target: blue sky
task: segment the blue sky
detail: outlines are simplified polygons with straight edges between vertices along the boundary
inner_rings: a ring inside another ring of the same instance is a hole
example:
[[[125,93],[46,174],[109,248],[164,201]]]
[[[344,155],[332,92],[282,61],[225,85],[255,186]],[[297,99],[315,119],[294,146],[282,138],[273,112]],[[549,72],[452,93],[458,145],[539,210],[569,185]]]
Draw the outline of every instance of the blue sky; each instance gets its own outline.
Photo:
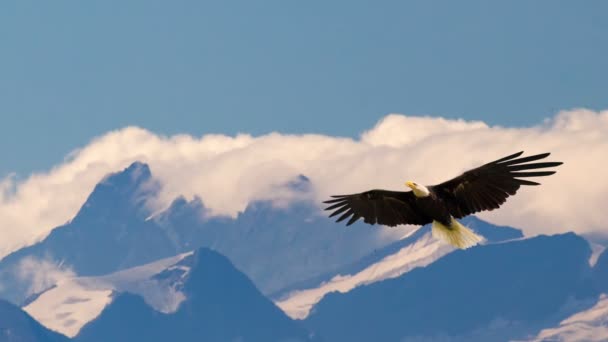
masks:
[[[497,125],[520,126],[535,124],[559,110],[580,107],[595,109],[608,108],[608,21],[608,1],[576,1],[306,1],[60,1],[44,2],[17,0],[0,3],[0,177],[14,171],[23,176],[58,163],[71,150],[87,143],[93,137],[127,125],[137,125],[161,134],[250,133],[257,135],[272,131],[288,133],[311,132],[354,137],[388,113],[423,114],[481,120]]]

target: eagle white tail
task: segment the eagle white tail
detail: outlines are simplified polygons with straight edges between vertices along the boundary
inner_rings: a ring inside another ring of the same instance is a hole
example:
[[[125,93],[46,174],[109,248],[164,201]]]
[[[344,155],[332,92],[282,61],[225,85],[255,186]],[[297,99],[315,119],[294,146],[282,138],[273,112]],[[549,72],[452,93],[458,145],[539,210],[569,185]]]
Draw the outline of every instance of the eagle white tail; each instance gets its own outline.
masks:
[[[450,227],[446,227],[446,226],[437,221],[433,221],[432,226],[432,233],[433,237],[443,240],[456,247],[461,249],[465,249],[474,246],[484,239],[460,223],[456,219],[452,218]]]

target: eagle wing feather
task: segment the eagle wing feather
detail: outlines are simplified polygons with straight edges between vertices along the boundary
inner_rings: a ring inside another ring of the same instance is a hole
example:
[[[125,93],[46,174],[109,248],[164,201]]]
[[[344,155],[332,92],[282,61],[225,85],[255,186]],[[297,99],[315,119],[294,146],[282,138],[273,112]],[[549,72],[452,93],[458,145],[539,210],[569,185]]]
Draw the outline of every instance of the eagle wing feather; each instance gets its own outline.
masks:
[[[336,222],[340,222],[350,217],[347,222],[347,226],[352,224],[361,218],[368,224],[380,224],[388,226],[394,226],[402,224],[410,224],[423,225],[431,222],[433,220],[421,213],[416,206],[413,191],[404,192],[375,189],[356,194],[332,196],[333,199],[323,202],[330,205],[324,210],[333,210],[329,217],[333,217],[341,214]]]
[[[530,163],[538,160],[543,159],[551,154],[545,153],[519,158],[524,153],[522,151],[491,162],[465,172],[459,176],[440,184],[429,187],[444,203],[454,218],[460,218],[480,211],[497,209],[504,204],[509,196],[515,195],[521,185],[541,185],[539,183],[522,178],[551,176],[556,171],[537,170],[559,166],[563,162],[546,162]]]

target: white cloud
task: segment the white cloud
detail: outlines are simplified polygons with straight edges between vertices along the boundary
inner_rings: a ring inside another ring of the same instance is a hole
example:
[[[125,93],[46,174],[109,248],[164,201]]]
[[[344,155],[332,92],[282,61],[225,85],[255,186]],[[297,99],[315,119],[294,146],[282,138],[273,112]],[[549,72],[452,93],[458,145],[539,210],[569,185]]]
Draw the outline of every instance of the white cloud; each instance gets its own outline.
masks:
[[[445,134],[487,129],[488,127],[485,123],[478,121],[450,120],[442,118],[426,117],[409,117],[395,114],[391,114],[382,119],[375,128],[364,133],[360,139],[364,142],[376,146],[386,146],[397,147],[419,143],[425,139],[433,137],[439,132]],[[407,128],[407,134],[404,134],[404,128]]]
[[[72,278],[76,276],[72,269],[63,265],[54,263],[54,262],[42,259],[38,259],[33,257],[27,257],[20,261],[15,270],[16,277],[30,285],[27,294],[31,295],[39,293],[57,284]]]
[[[315,186],[315,200],[321,200],[330,194],[355,192],[373,188],[404,189],[403,183],[407,178],[430,184],[455,176],[466,169],[519,150],[529,153],[552,152],[552,160],[564,161],[557,174],[543,179],[541,187],[523,189],[500,210],[483,214],[482,218],[497,223],[522,227],[528,235],[573,230],[580,232],[601,232],[606,229],[603,210],[608,200],[608,179],[605,175],[608,159],[608,111],[596,112],[581,109],[560,113],[540,125],[524,128],[508,128],[489,126],[484,123],[428,117],[388,116],[356,140],[322,135],[285,135],[276,133],[255,137],[243,134],[232,137],[220,135],[206,135],[199,138],[186,135],[161,136],[137,127],[129,127],[108,133],[94,140],[86,146],[71,153],[66,160],[47,172],[34,174],[22,182],[9,176],[0,182],[0,255],[44,237],[50,229],[72,218],[95,185],[105,174],[120,170],[136,160],[149,163],[153,173],[164,185],[162,193],[156,202],[157,209],[166,206],[178,193],[189,197],[199,195],[214,214],[234,215],[252,199],[273,196],[269,190],[301,173],[309,177]]]

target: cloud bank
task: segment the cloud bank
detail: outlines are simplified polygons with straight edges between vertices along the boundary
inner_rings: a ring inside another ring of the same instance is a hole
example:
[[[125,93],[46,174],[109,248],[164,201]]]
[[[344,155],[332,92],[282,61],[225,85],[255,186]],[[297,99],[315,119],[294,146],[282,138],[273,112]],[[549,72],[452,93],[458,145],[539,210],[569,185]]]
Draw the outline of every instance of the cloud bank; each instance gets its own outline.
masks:
[[[527,154],[552,152],[550,159],[564,162],[556,175],[542,179],[543,186],[523,188],[499,210],[479,215],[488,221],[523,228],[526,234],[554,233],[572,230],[582,233],[602,233],[607,231],[604,215],[605,204],[608,200],[608,111],[597,112],[579,109],[561,112],[539,125],[521,128],[490,126],[485,123],[429,117],[416,117],[392,114],[385,117],[357,139],[310,134],[292,135],[273,133],[256,137],[245,134],[230,136],[209,134],[201,137],[186,135],[162,136],[138,127],[128,127],[107,133],[68,155],[65,160],[46,172],[33,174],[22,182],[9,175],[0,181],[0,256],[42,238],[53,228],[68,221],[73,217],[95,185],[106,174],[123,169],[136,160],[148,163],[154,175],[163,184],[163,190],[153,204],[155,211],[164,208],[179,194],[187,197],[200,196],[213,215],[235,215],[254,199],[274,199],[277,195],[269,191],[301,174],[308,176],[314,185],[314,200],[320,201],[330,194],[351,193],[374,188],[405,189],[403,182],[409,179],[426,184],[433,184],[458,175],[467,169],[524,149]]]

